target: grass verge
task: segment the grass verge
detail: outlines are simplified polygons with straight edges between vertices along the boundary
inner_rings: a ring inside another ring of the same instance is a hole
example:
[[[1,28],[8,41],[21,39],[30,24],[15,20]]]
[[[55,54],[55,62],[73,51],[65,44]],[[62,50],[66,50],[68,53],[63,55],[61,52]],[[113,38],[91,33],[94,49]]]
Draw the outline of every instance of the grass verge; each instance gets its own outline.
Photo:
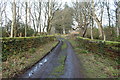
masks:
[[[117,78],[119,73],[120,73],[120,71],[118,69],[118,63],[115,61],[107,57],[103,56],[101,56],[97,54],[94,52],[95,53],[90,52],[87,50],[83,48],[81,47],[83,46],[79,47],[77,46],[77,42],[75,40],[71,39],[72,40],[69,40],[72,44],[74,48],[74,49],[76,52],[84,68],[84,70],[86,77],[91,78]]]
[[[54,69],[51,74],[52,75],[56,77],[60,77],[59,76],[64,74],[64,68],[66,56],[61,55],[59,58],[59,60],[58,60],[60,64],[58,64],[60,65],[55,68]]]
[[[67,48],[67,44],[64,42],[63,41],[62,50],[66,48]]]
[[[58,41],[52,41],[43,45],[39,45],[41,46],[37,48],[32,48],[28,51],[20,53],[19,53],[8,58],[8,60],[2,63],[2,77],[4,78],[8,78],[15,77],[17,75],[22,74],[25,70],[29,68],[35,63],[38,61],[47,53],[56,45],[57,45]]]

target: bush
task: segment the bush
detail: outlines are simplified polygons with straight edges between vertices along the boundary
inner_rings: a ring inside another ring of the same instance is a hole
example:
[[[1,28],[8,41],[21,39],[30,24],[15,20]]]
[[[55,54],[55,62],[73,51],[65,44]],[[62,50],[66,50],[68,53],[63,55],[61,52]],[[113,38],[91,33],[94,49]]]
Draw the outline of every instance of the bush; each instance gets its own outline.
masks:
[[[40,46],[42,44],[44,44],[50,41],[52,41],[56,38],[53,36],[41,36],[39,37],[23,37],[9,38],[4,38],[0,39],[0,40],[2,43],[2,60],[5,61],[6,61],[8,56],[10,56],[14,54],[18,54],[16,53],[27,51],[33,48],[33,49]]]

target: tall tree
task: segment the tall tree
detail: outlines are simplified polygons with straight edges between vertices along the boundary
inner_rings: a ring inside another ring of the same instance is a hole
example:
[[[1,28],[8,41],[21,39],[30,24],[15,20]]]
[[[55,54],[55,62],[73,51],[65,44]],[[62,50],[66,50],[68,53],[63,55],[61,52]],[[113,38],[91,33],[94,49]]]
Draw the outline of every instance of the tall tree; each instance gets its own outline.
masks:
[[[106,2],[107,11],[108,17],[109,28],[111,26],[110,22],[111,24],[110,12],[110,4],[109,0],[107,1]]]
[[[13,10],[12,11],[12,18],[11,31],[11,37],[15,36],[14,37],[16,36],[16,30],[14,34],[14,30],[16,29],[16,5],[15,1],[17,0],[13,0],[12,6]]]
[[[120,1],[115,0],[114,3],[115,7],[116,7],[115,11],[116,21],[116,27],[117,31],[116,29],[117,37],[120,35],[120,30],[119,32],[120,28],[119,26],[120,24],[119,22],[120,18],[119,20],[120,13],[119,15],[120,9]]]
[[[37,28],[37,32],[38,32],[38,28],[39,28],[39,32],[41,32],[41,13],[42,7],[41,9],[42,5],[42,2],[39,0],[37,8],[38,15],[37,20],[37,25],[36,23]]]
[[[27,20],[28,8],[28,2],[25,2],[25,7],[26,5],[25,12],[26,13],[25,20],[25,25],[26,23],[25,28],[25,37],[27,37],[27,30],[28,24],[27,23],[28,21]]]
[[[56,11],[56,12],[52,21],[52,23],[51,23],[54,28],[55,26],[55,30],[57,33],[61,33],[65,34],[69,32],[70,29],[71,31],[71,26],[73,22],[73,18],[72,17],[73,13],[73,9],[68,6],[66,2],[64,9]]]
[[[94,39],[93,34],[93,29],[94,21],[92,15],[92,11],[91,13],[91,17],[90,15],[91,23],[91,39]]]
[[[93,0],[92,1],[92,16],[94,20],[95,20],[98,25],[98,28],[100,35],[98,36],[102,39],[106,40],[105,34],[103,29],[102,22],[100,21],[95,13],[94,2]]]
[[[47,24],[47,31],[49,35],[52,27],[51,22],[54,17],[55,12],[60,9],[61,5],[61,3],[60,3],[55,0],[48,0],[48,8],[47,6],[48,10],[48,15],[47,19],[48,17]]]
[[[76,30],[78,28],[82,30],[82,36],[85,37],[87,30],[88,26],[90,23],[90,13],[91,15],[90,7],[90,3],[88,2],[80,2],[76,0],[76,3],[72,3],[74,4],[74,16],[73,16],[76,22],[78,23],[78,27],[73,29]]]
[[[41,13],[42,7],[42,3],[43,2],[39,1],[39,18],[38,16],[39,25],[40,33],[41,31]]]
[[[8,3],[1,1],[0,2],[0,27],[2,27],[3,20],[2,22],[3,17],[3,13],[7,14],[6,13],[5,11],[7,4]]]

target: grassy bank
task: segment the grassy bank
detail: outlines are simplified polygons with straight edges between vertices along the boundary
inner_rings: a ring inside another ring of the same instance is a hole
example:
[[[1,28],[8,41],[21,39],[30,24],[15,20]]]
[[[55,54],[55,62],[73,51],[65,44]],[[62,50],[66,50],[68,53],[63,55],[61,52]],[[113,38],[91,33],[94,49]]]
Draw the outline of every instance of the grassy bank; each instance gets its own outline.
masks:
[[[76,37],[76,40],[79,45],[80,46],[81,46],[88,50],[92,52],[99,53],[97,54],[104,55],[105,56],[106,54],[106,56],[111,58],[119,62],[118,57],[120,54],[119,55],[120,49],[120,42],[113,41],[109,41],[97,40],[94,39],[94,40],[87,38],[80,37]]]
[[[83,67],[84,67],[84,71],[86,75],[87,78],[111,78],[118,77],[119,70],[118,69],[118,63],[114,60],[109,58],[109,57],[96,54],[95,52],[91,52],[81,46],[78,47],[78,45],[77,41],[74,40],[76,39],[70,39],[70,41],[72,44],[74,48],[74,51],[75,49],[77,55],[82,63]]]
[[[31,48],[29,51],[18,53],[17,54],[10,57],[8,57],[8,58],[4,63],[3,61],[2,70],[3,75],[2,73],[3,78],[8,78],[13,77],[19,75],[23,73],[35,63],[38,61],[47,53],[59,42],[57,41],[50,41],[49,43],[38,46],[40,47],[35,48]]]
[[[44,44],[49,42],[50,41],[54,41],[55,37],[56,36],[49,35],[48,36],[44,36],[32,37],[22,37],[8,38],[4,38],[0,39],[1,44],[2,48],[2,61],[6,61],[8,57],[12,56],[13,55],[17,55],[17,53],[26,52],[24,51],[29,51],[29,49],[34,48],[36,48],[40,46],[40,45],[44,45]]]

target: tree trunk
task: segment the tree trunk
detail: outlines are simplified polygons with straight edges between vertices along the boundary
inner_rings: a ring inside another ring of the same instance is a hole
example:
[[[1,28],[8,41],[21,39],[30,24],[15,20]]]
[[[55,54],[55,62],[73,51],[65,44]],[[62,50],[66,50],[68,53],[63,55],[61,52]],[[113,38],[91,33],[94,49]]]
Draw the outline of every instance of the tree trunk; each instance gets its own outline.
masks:
[[[2,20],[2,13],[0,13],[0,27],[3,27],[1,26]],[[1,12],[1,8],[0,6],[0,10]]]
[[[101,34],[99,36],[102,40],[104,38],[103,33],[104,35],[103,31],[104,33],[103,28],[101,22],[98,18],[96,14],[95,13],[94,4],[93,0],[92,1],[92,12],[93,16],[92,14],[94,20],[95,20],[98,25],[99,34]]]
[[[66,34],[65,29],[65,27],[63,27],[63,34]]]
[[[25,25],[26,23],[25,28],[25,37],[27,37],[27,26],[28,28],[27,21],[27,11],[28,7],[27,9],[28,5],[26,1],[25,3],[26,7],[25,12],[26,12],[25,21]]]
[[[50,22],[48,18],[47,25],[47,31],[49,35],[50,33],[50,28],[49,30],[50,26]]]
[[[2,28],[2,12],[0,15],[0,28]],[[0,37],[2,37],[2,32],[0,32]],[[0,11],[1,11],[1,10],[0,9]]]
[[[13,37],[14,35],[14,30],[16,22],[16,5],[15,0],[14,0],[12,5],[13,5],[12,18],[11,31],[11,36],[9,37]]]
[[[41,2],[39,2],[39,22],[40,34],[41,32]]]
[[[31,22],[32,24],[31,17],[31,9],[30,0],[28,3],[28,10],[27,8],[28,12],[27,10],[28,14],[27,13],[28,16],[28,24],[30,28],[31,26]]]
[[[103,28],[101,23],[98,19],[95,13],[93,13],[94,20],[95,20],[98,25],[99,33],[100,33],[99,37],[102,38],[103,36]]]
[[[87,26],[86,26],[83,32],[82,38],[83,36],[84,38],[87,31]]]
[[[37,27],[37,34],[38,32],[38,28],[40,33],[41,33],[41,2],[39,0],[38,12],[38,16],[36,20],[37,22],[36,21],[37,25],[36,24]]]
[[[91,30],[91,39],[93,39],[93,28],[94,22],[92,17],[92,21]]]
[[[119,15],[118,17],[118,8],[116,8],[116,24],[117,32],[117,36],[118,38],[120,34],[118,33],[120,33],[119,29],[118,20]]]
[[[47,27],[47,31],[49,35],[51,31],[51,28],[50,21],[48,25],[50,27]]]
[[[87,30],[87,26],[88,28],[89,23],[85,23],[85,25],[83,29],[83,33],[82,37],[85,37]]]
[[[103,38],[105,42],[106,40],[106,36],[104,30],[103,31]]]
[[[108,19],[109,23],[108,21],[109,24],[109,28],[111,26],[110,23],[111,22],[110,17],[110,11],[109,4],[109,0],[107,4],[107,9]]]
[[[50,6],[51,8],[50,2],[51,4],[51,0],[49,0],[48,5],[48,16],[47,27],[47,31],[49,35],[50,33],[50,21],[51,14],[51,10]]]
[[[46,22],[46,18],[44,22],[43,32],[45,32]]]

